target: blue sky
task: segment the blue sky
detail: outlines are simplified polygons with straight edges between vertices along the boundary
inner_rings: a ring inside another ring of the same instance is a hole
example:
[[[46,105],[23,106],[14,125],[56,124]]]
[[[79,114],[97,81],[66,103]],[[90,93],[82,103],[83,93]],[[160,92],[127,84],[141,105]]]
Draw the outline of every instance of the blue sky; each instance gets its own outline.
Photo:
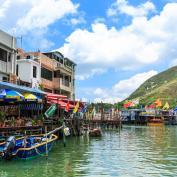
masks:
[[[23,36],[23,43],[22,47],[27,51],[36,51],[39,49],[43,51],[58,50],[77,63],[76,84],[76,95],[78,99],[89,101],[94,101],[115,102],[124,99],[141,85],[148,78],[168,68],[177,64],[177,42],[176,38],[177,30],[177,1],[173,0],[87,0],[0,0],[0,29],[8,32],[17,37]],[[18,40],[18,45],[20,48],[20,40]]]

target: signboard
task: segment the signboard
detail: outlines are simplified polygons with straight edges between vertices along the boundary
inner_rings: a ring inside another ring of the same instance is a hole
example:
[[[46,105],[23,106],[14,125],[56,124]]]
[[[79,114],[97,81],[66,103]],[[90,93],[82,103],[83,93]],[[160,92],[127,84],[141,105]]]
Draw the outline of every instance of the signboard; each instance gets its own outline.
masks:
[[[55,112],[57,108],[56,104],[52,104],[49,108],[45,113],[45,116],[48,118],[52,116],[53,116],[53,115]]]

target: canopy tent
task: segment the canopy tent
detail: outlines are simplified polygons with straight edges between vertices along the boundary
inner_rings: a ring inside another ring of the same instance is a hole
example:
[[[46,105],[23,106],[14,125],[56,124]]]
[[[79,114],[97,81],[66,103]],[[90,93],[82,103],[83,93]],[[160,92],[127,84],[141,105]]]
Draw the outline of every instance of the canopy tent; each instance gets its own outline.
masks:
[[[69,109],[74,109],[76,104],[78,103],[78,101],[73,101],[66,98],[68,97],[64,95],[60,95],[51,93],[46,93],[46,95],[47,103],[52,104],[58,104],[60,108],[65,109],[67,108],[65,107],[69,107]],[[79,109],[84,107],[84,106],[83,102],[79,102],[79,108]]]
[[[25,86],[21,86],[10,83],[4,82],[0,82],[0,89],[10,89],[23,93],[28,92],[33,93],[37,95],[45,95],[46,93],[38,89],[26,87]]]

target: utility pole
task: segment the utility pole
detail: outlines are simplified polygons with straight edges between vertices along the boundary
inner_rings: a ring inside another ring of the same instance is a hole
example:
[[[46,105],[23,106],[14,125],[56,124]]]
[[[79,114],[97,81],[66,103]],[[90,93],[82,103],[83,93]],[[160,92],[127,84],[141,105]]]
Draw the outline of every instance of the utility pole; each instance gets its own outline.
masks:
[[[15,38],[20,40],[20,47],[22,50],[23,38],[22,36],[18,37]]]

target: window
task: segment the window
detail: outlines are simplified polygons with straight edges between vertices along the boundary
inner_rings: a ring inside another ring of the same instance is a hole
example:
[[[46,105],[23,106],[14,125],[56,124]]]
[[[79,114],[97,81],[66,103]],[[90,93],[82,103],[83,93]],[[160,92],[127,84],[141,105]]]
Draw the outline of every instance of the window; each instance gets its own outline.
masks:
[[[52,81],[53,79],[53,75],[52,71],[51,71],[47,69],[42,67],[41,70],[41,77],[48,80]]]
[[[30,59],[32,57],[29,55],[25,58]]]
[[[33,66],[33,77],[36,78],[37,76],[37,67],[35,66]]]
[[[20,59],[20,55],[18,55],[17,58],[18,61]]]
[[[11,53],[9,53],[8,56],[8,62],[11,62]]]
[[[8,78],[6,77],[2,77],[2,81],[4,82],[8,82]]]
[[[7,62],[7,51],[6,51],[2,49],[0,49],[0,60],[6,62]]]
[[[59,71],[54,71],[54,78],[59,78],[60,76],[60,71],[58,70]]]
[[[19,67],[17,63],[16,68],[16,74],[18,77],[19,72],[18,74],[19,70]]]

